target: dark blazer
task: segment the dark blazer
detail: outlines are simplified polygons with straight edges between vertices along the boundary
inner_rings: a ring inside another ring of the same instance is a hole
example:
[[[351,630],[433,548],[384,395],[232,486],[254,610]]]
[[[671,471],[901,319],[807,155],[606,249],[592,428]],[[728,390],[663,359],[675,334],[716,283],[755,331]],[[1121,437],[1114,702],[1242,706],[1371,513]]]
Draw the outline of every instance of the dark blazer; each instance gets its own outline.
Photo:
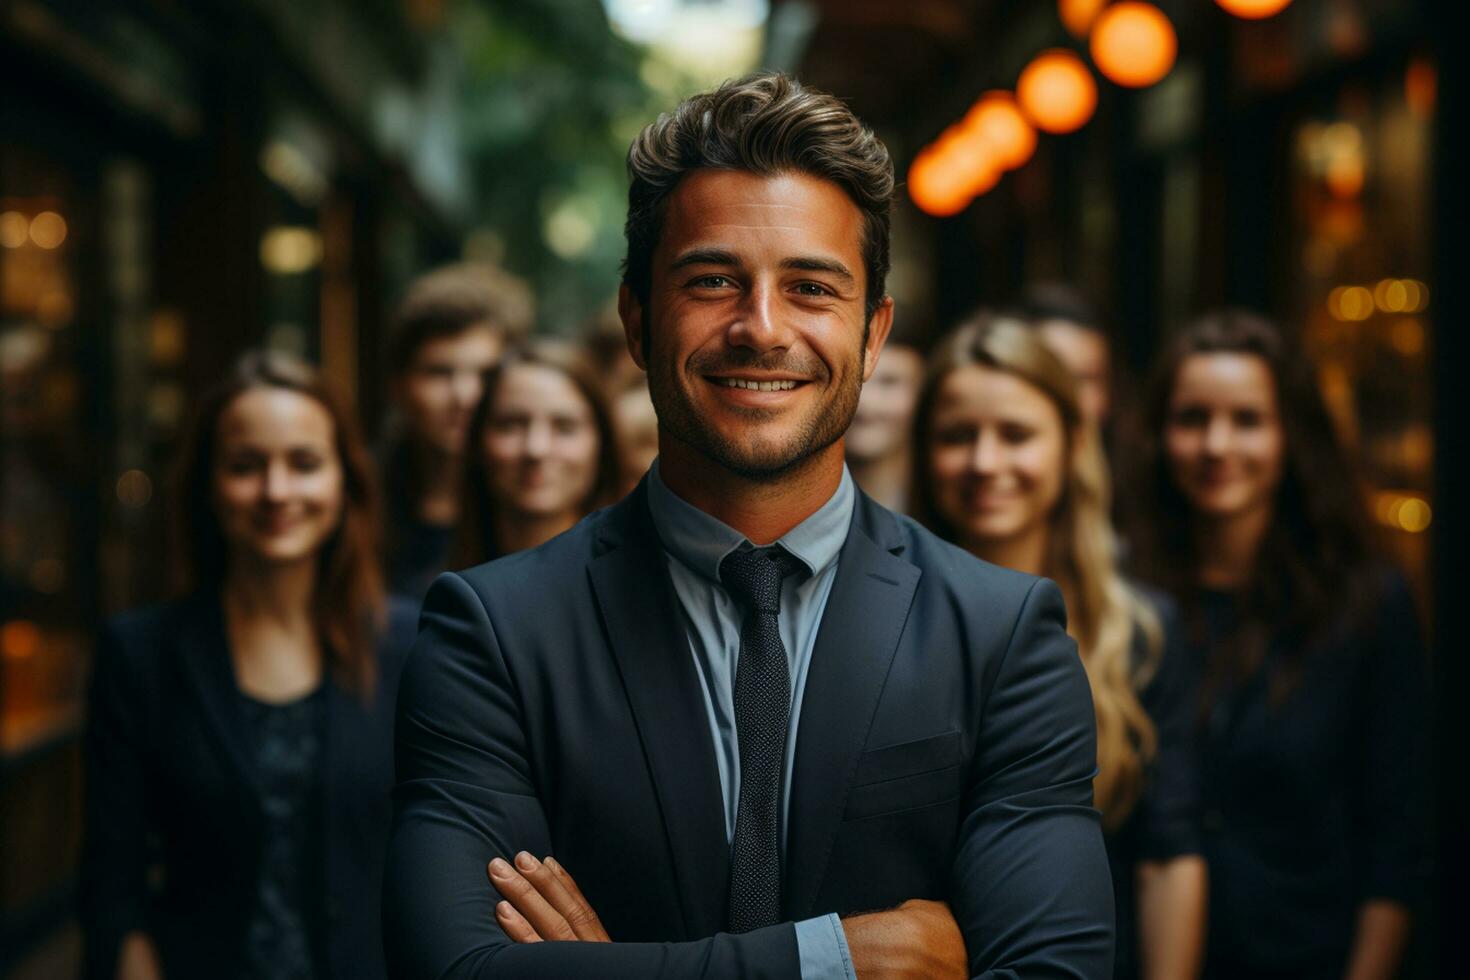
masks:
[[[544,546],[439,579],[431,590],[399,699],[394,825],[385,888],[385,934],[391,970],[401,977],[798,977],[798,950],[791,922],[738,935],[724,934],[729,854],[714,752],[681,616],[642,488]],[[894,907],[909,898],[948,899],[964,933],[975,976],[1107,977],[1113,964],[1111,883],[1090,786],[1095,767],[1094,721],[1087,679],[1064,625],[1060,593],[1051,583],[984,564],[860,495],[813,655],[797,737],[786,846],[785,919]],[[521,849],[556,855],[577,880],[616,943],[512,944],[496,925],[486,863]]]
[[[115,976],[119,941],[129,930],[149,931],[158,947],[166,977],[228,977],[238,972],[248,914],[255,894],[263,820],[245,718],[233,674],[222,611],[217,596],[198,596],[115,618],[104,628],[96,659],[85,742],[86,795],[80,910],[86,938],[86,976],[100,980]],[[330,977],[367,978],[384,976],[379,925],[382,858],[390,816],[392,710],[415,619],[412,607],[393,602],[388,630],[379,646],[379,678],[371,706],[329,681],[324,693],[325,731],[320,761],[322,866],[316,870],[322,901],[316,917],[324,926],[326,964]]]

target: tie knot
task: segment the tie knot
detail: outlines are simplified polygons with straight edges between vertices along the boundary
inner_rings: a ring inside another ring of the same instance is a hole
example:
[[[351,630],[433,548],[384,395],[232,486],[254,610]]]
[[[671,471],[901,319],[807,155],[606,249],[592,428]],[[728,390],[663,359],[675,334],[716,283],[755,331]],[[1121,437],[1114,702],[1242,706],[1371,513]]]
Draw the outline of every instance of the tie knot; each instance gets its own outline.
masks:
[[[799,561],[782,547],[771,547],[732,552],[723,559],[720,565],[720,580],[734,597],[752,610],[771,613],[779,613],[782,580],[801,567]]]

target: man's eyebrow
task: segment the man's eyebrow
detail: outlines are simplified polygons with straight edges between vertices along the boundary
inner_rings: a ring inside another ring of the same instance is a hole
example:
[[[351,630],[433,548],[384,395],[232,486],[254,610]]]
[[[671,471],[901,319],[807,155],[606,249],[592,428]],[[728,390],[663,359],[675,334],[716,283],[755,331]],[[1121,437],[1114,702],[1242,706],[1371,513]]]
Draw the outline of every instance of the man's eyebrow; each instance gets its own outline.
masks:
[[[787,259],[782,262],[782,268],[806,271],[819,272],[825,272],[836,276],[850,284],[854,284],[856,279],[852,272],[842,263],[834,259],[811,257],[796,257]]]
[[[737,266],[741,263],[732,252],[717,248],[697,248],[686,252],[676,258],[670,265],[670,269],[675,270],[695,265],[710,265]]]

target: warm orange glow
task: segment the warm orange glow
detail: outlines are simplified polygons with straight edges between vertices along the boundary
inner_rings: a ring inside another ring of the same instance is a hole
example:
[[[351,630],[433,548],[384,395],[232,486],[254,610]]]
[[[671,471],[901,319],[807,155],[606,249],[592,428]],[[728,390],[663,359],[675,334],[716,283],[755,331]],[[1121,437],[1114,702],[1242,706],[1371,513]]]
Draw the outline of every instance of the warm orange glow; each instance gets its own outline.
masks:
[[[61,215],[53,211],[42,211],[31,220],[29,228],[29,236],[32,242],[41,248],[48,250],[57,248],[65,241],[67,234],[67,224]]]
[[[28,659],[39,650],[41,639],[40,629],[34,623],[23,620],[13,620],[0,627],[0,652],[5,659],[16,660]]]
[[[1058,14],[1063,25],[1070,33],[1079,38],[1085,38],[1107,0],[1058,0]]]
[[[983,94],[963,119],[962,126],[990,146],[1001,169],[1008,170],[1014,169],[1025,163],[1035,151],[1037,139],[1035,131],[1020,110],[1011,94],[1004,91],[994,91]]]
[[[922,152],[911,165],[908,177],[908,188],[911,199],[923,211],[933,216],[944,217],[957,214],[968,206],[973,196],[965,192],[963,179],[956,168],[932,147]]]
[[[949,127],[934,146],[944,166],[953,172],[963,193],[971,197],[985,193],[995,186],[1004,172],[1000,152],[979,134],[961,123]]]
[[[1434,64],[1422,57],[1417,57],[1408,64],[1405,75],[1405,97],[1410,110],[1421,118],[1429,118],[1433,113],[1437,95],[1437,72]]]
[[[1026,115],[1037,128],[1053,134],[1069,133],[1081,127],[1091,118],[1097,103],[1097,87],[1089,70],[1077,55],[1064,49],[1052,49],[1038,54],[1021,73],[1017,86],[1017,99]]]
[[[1148,3],[1127,0],[1108,7],[1097,20],[1091,34],[1090,49],[1093,60],[1102,74],[1118,85],[1133,88],[1140,88],[1152,85],[1164,78],[1174,65],[1178,47],[1176,33],[1169,19],[1156,7]]]
[[[25,246],[29,237],[30,220],[23,213],[16,211],[0,212],[0,246],[11,249],[18,249]]]
[[[1244,19],[1263,19],[1274,15],[1282,10],[1290,4],[1292,0],[1215,0],[1219,5],[1228,12]]]

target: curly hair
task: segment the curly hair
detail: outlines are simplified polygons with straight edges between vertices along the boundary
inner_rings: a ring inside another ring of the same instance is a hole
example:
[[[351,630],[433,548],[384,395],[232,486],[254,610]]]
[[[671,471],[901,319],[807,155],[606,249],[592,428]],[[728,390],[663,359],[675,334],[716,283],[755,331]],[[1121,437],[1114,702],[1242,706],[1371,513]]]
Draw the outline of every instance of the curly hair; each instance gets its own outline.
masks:
[[[843,189],[863,214],[862,252],[866,275],[866,315],[869,320],[882,302],[890,260],[890,212],[895,187],[894,170],[887,148],[840,100],[780,73],[758,72],[690,97],[643,129],[631,143],[626,160],[630,181],[625,232],[627,247],[622,280],[646,307],[651,289],[651,258],[660,236],[667,199],[684,175],[696,169],[742,170],[766,177],[795,172],[831,181]]]

